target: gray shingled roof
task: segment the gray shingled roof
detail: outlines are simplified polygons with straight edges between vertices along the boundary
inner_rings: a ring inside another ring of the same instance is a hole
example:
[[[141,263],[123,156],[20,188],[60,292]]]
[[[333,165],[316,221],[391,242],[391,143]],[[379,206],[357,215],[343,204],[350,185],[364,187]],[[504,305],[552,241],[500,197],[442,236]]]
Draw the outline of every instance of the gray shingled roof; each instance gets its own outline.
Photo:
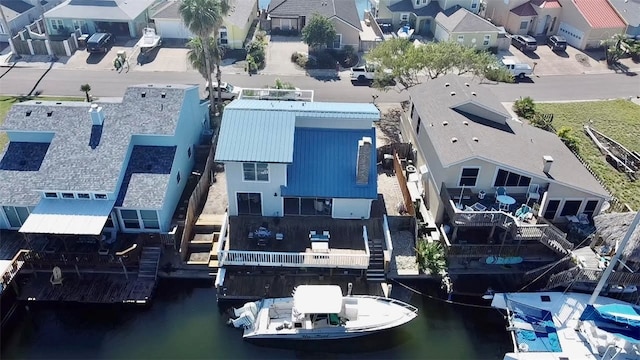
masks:
[[[156,0],[67,0],[45,13],[45,18],[74,19],[106,20],[119,21],[132,21],[149,8]]]
[[[640,1],[636,0],[608,0],[609,2],[617,12],[625,21],[629,26],[634,27],[640,27]]]
[[[413,87],[409,91],[416,110],[422,119],[422,126],[433,145],[441,163],[445,168],[470,159],[479,158],[541,178],[549,178],[549,182],[554,182],[602,196],[609,197],[608,193],[569,150],[555,134],[534,127],[509,118],[503,106],[488,88],[479,86],[478,81],[450,74]],[[543,172],[543,158],[546,154],[552,156],[554,161],[548,176]],[[491,117],[497,120],[506,119],[503,125],[487,119]]]
[[[355,4],[355,0],[273,0],[269,5],[267,11],[271,17],[306,16],[308,20],[315,12],[328,18],[336,17],[344,21],[359,30],[362,31],[359,15]]]
[[[243,27],[246,25],[247,21],[257,10],[257,0],[231,0],[230,2],[231,8],[228,15],[225,18],[225,23],[232,24],[236,26]],[[156,19],[165,19],[180,20],[181,16],[179,10],[181,0],[169,0],[166,5],[160,8],[155,13],[151,15],[151,18]]]
[[[499,31],[493,24],[477,15],[463,8],[460,8],[451,15],[448,15],[443,12],[436,15],[435,20],[451,33],[458,32],[497,32]]]
[[[18,16],[33,8],[33,5],[23,1],[19,0],[0,0],[0,5],[8,22],[12,20]]]
[[[174,135],[187,90],[197,92],[197,87],[189,85],[141,85],[128,87],[121,103],[100,103],[105,117],[103,127],[93,126],[89,112],[90,104],[79,102],[63,102],[29,101],[13,105],[0,129],[8,131],[32,131],[46,134],[30,153],[22,151],[25,147],[24,143],[11,143],[0,156],[0,177],[3,181],[0,191],[0,204],[35,205],[40,197],[34,190],[105,192],[115,192],[133,135]],[[140,182],[151,193],[163,185],[158,182],[135,178],[135,187]],[[148,175],[157,178],[157,173]],[[48,148],[43,144],[50,141]],[[91,143],[98,144],[92,148]]]
[[[437,1],[432,1],[426,6],[416,9],[413,8],[412,0],[404,0],[388,6],[388,9],[392,12],[407,12],[415,14],[416,16],[427,17],[434,17],[443,10]]]

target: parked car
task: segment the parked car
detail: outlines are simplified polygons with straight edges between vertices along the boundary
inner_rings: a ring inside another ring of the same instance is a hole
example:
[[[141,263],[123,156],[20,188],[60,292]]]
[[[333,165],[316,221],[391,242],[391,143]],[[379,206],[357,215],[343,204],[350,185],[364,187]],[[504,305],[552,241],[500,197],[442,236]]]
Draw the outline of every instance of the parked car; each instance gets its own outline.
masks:
[[[561,36],[557,35],[552,35],[554,36],[550,36],[547,40],[547,44],[551,49],[553,51],[562,51],[566,50],[567,46],[567,42],[565,38]]]
[[[221,94],[220,99],[225,100],[233,100],[239,97],[242,90],[242,88],[232,85],[226,82],[221,82]],[[218,99],[218,83],[213,81],[214,98]],[[206,90],[208,95],[209,86],[208,87],[208,81],[205,85]]]
[[[375,77],[376,67],[374,64],[367,63],[367,64],[360,66],[352,67],[350,71],[350,78],[352,82],[358,81],[359,82],[369,81],[369,82],[373,81]],[[384,69],[383,72],[385,74],[391,74],[391,69]]]
[[[97,52],[101,52],[105,53],[109,51],[109,50],[113,44],[114,38],[112,34],[108,33],[95,33],[90,36],[86,43],[86,48],[88,52],[93,53]]]
[[[523,52],[530,51],[535,51],[537,48],[537,44],[536,39],[528,35],[513,35],[511,39],[511,44]]]

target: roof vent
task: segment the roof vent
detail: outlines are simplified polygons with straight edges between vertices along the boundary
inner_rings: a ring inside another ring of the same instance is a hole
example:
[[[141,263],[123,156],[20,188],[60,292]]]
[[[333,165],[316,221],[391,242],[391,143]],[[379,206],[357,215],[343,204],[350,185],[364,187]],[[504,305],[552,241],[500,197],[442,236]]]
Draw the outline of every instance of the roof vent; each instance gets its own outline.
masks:
[[[56,102],[56,105],[62,105],[62,102]]]
[[[475,142],[479,142],[479,139],[477,137],[473,137],[472,140]]]
[[[35,104],[42,104],[42,102],[40,101],[36,101]]]
[[[171,88],[173,86],[171,85],[166,85],[167,88]]]
[[[48,111],[47,113],[47,117],[51,117],[53,113],[53,111]]]
[[[146,86],[150,87],[153,87],[153,84],[149,84]]]
[[[443,121],[442,124],[443,126],[447,126],[448,125],[448,121]]]
[[[464,122],[463,120],[463,124],[466,126],[470,125],[469,124],[469,122],[465,120]]]
[[[552,156],[548,155],[544,155],[546,156],[543,156],[543,172],[546,174],[548,174],[550,170],[552,164],[554,160],[553,160]]]
[[[146,96],[146,92],[142,92],[141,95],[142,98],[145,98]]]
[[[456,143],[458,140],[456,137],[452,137],[451,140],[452,143]]]
[[[471,86],[470,85],[470,84],[466,82],[463,84],[467,87]]]
[[[33,110],[27,110],[25,115],[28,117],[31,115],[32,111]]]
[[[471,93],[473,96],[477,96],[477,93],[476,92],[472,92]]]
[[[97,125],[98,126],[103,125],[104,119],[105,117],[101,106],[100,108],[96,103],[92,104],[89,111],[91,120],[93,125]]]
[[[445,82],[445,87],[449,87],[450,85],[451,84],[447,82],[446,84]]]
[[[164,92],[161,93],[161,98],[166,98],[166,93]]]
[[[455,96],[456,95],[455,91],[454,91],[450,92],[450,94],[451,96]]]

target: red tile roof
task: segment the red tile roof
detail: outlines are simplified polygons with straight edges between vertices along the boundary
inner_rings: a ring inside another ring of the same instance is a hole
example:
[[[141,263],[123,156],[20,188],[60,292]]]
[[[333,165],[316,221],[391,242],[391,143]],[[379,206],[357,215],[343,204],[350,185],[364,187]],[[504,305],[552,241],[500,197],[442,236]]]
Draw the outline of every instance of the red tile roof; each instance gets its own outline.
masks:
[[[626,26],[624,21],[619,16],[609,3],[607,0],[572,0],[576,7],[592,28],[623,28]]]
[[[537,12],[536,11],[530,3],[531,2],[528,2],[510,10],[510,12],[511,12],[519,16],[537,16]]]

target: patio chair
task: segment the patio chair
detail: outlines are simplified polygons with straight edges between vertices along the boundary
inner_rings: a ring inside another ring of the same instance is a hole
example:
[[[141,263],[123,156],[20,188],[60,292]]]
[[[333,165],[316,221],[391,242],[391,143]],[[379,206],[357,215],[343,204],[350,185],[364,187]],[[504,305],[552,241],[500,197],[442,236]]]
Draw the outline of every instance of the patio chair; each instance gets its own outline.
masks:
[[[522,221],[527,219],[530,217],[530,213],[532,216],[532,208],[525,204],[522,204],[520,208],[516,210],[515,215],[517,219]]]
[[[527,204],[529,204],[529,201],[532,199],[536,201],[540,201],[539,186],[538,184],[530,184],[528,188],[527,195]]]
[[[52,274],[50,278],[50,283],[55,286],[56,285],[62,285],[63,281],[62,273],[60,268],[57,266],[52,269]]]
[[[496,188],[495,199],[495,203],[497,203],[499,202],[497,198],[502,195],[507,195],[507,191],[505,187],[498,187]]]

